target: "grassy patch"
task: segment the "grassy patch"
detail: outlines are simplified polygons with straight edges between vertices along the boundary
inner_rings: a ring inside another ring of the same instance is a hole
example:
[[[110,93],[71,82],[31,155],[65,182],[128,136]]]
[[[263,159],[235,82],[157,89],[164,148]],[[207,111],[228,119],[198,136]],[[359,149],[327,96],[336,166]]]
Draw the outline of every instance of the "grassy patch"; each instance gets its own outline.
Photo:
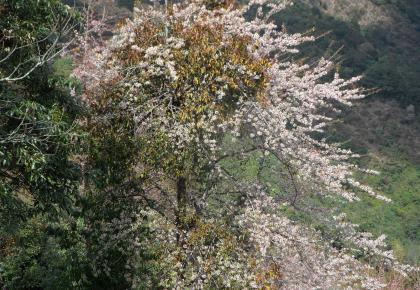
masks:
[[[420,166],[411,163],[400,153],[391,151],[375,157],[369,158],[366,167],[378,170],[382,173],[378,176],[364,175],[359,175],[359,179],[363,182],[375,188],[378,192],[391,198],[393,203],[387,204],[366,196],[363,196],[361,201],[345,205],[344,209],[354,223],[360,224],[362,230],[366,230],[378,234],[383,233],[387,235],[395,253],[402,260],[413,263],[420,263]]]

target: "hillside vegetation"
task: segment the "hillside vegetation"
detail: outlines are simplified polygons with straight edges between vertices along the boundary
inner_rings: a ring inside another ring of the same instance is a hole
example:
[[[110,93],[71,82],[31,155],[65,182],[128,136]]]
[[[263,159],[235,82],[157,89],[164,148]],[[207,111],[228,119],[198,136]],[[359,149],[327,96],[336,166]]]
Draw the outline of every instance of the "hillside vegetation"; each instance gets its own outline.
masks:
[[[419,263],[420,227],[419,205],[420,193],[419,177],[420,169],[420,121],[418,112],[420,105],[420,10],[419,1],[376,1],[372,0],[354,1],[341,0],[333,1],[298,1],[277,15],[276,20],[290,32],[307,31],[314,29],[316,34],[323,35],[313,44],[309,44],[304,50],[305,55],[333,57],[340,62],[336,69],[347,76],[363,75],[362,83],[365,87],[379,89],[350,110],[345,110],[344,120],[332,128],[331,133],[334,140],[344,142],[349,148],[366,155],[362,163],[381,172],[379,177],[363,179],[395,201],[392,206],[383,206],[373,202],[351,205],[349,210],[354,221],[361,224],[363,228],[378,232],[386,232],[395,248],[405,260]]]
[[[419,6],[417,1],[296,0],[292,6],[276,0],[200,0],[182,1],[0,0],[0,289],[99,289],[282,289],[289,290],[324,289],[420,289],[420,161],[419,74]]]

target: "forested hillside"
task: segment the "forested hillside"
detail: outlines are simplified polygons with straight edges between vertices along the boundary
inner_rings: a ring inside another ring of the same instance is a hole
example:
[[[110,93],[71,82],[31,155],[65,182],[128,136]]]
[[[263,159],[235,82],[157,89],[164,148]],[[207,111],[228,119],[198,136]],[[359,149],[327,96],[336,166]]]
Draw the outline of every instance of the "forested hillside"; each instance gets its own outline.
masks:
[[[381,90],[379,95],[384,98],[396,100],[405,107],[411,104],[418,105],[420,88],[418,82],[420,56],[418,44],[420,40],[419,2],[415,1],[350,1],[340,0],[338,1],[295,1],[293,6],[283,11],[278,18],[279,23],[284,23],[290,31],[302,31],[314,28],[318,34],[329,32],[329,34],[322,38],[310,51],[315,55],[328,53],[332,56],[341,46],[341,71],[347,75],[364,74],[363,83],[370,87],[376,87]]]
[[[292,2],[271,0],[114,1],[68,0],[0,0],[0,289],[346,289],[420,289],[420,60],[420,3],[415,0],[297,0]]]
[[[367,88],[379,89],[345,113],[344,122],[335,126],[331,133],[336,140],[346,142],[346,146],[366,155],[362,163],[380,171],[382,176],[367,181],[394,199],[395,205],[384,207],[372,201],[370,206],[351,206],[349,210],[355,220],[365,228],[377,232],[385,232],[390,238],[394,247],[404,259],[419,262],[420,244],[420,183],[420,122],[417,114],[420,100],[419,80],[420,76],[420,3],[416,1],[320,1],[294,1],[294,5],[282,11],[278,16],[278,23],[284,24],[287,29],[292,32],[314,30],[321,38],[303,50],[305,55],[320,56],[332,56],[339,63],[337,69],[346,76],[363,75],[362,84]]]

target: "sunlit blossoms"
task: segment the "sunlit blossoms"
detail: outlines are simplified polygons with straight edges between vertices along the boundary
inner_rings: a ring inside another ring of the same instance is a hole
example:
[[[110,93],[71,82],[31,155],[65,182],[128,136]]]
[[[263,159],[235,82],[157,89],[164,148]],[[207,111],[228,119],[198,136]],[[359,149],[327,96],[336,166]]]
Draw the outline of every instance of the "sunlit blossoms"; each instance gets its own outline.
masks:
[[[349,106],[353,100],[363,98],[363,92],[355,84],[360,78],[342,79],[334,70],[333,62],[325,59],[309,63],[296,59],[299,45],[313,40],[311,36],[288,33],[271,22],[272,16],[287,4],[267,0],[251,1],[243,6],[230,1],[206,1],[202,0],[172,5],[161,10],[148,8],[136,9],[134,20],[127,20],[108,44],[91,60],[93,71],[84,71],[83,79],[89,84],[87,99],[97,116],[90,121],[98,131],[112,129],[116,134],[123,132],[136,140],[136,159],[132,165],[133,178],[142,186],[136,193],[147,209],[148,225],[152,231],[152,237],[148,244],[159,249],[156,261],[160,268],[159,287],[183,289],[228,289],[263,288],[307,289],[352,288],[380,289],[386,285],[373,266],[407,272],[395,259],[384,243],[384,238],[358,232],[355,225],[345,223],[342,216],[334,219],[329,209],[321,219],[314,207],[308,207],[308,199],[321,202],[325,199],[344,201],[358,200],[358,194],[367,194],[388,201],[368,187],[358,183],[352,175],[359,169],[352,161],[357,155],[327,140],[323,132],[341,106]],[[286,209],[301,211],[329,225],[324,233],[293,220]],[[337,233],[332,242],[325,237],[327,230]],[[141,283],[131,276],[134,289]],[[367,262],[354,253],[362,253]]]

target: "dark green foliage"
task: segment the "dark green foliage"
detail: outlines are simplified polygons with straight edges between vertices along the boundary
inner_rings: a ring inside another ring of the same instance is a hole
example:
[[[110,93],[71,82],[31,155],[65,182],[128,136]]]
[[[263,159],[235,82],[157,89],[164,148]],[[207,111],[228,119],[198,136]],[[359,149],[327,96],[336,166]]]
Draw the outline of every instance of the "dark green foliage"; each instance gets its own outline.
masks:
[[[68,57],[59,58],[55,53],[60,51],[62,42],[69,42],[69,35],[58,35],[70,22],[72,28],[78,28],[78,14],[62,4],[60,0],[0,0],[0,59],[5,59],[0,62],[0,134],[0,288],[11,289],[126,289],[131,287],[126,275],[135,274],[140,277],[148,271],[146,261],[153,258],[152,252],[131,247],[135,237],[143,237],[148,234],[141,214],[142,202],[133,195],[139,187],[139,181],[131,180],[135,141],[109,126],[95,126],[95,114],[82,126],[82,119],[87,116],[83,104],[76,96],[81,87],[70,75],[73,69],[72,59]],[[140,266],[130,269],[126,268],[126,261],[134,257]],[[108,243],[120,231],[125,231],[123,239]],[[4,80],[17,67],[13,81]],[[118,220],[123,219],[124,228],[112,228],[119,225]],[[45,54],[48,61],[37,63]],[[132,224],[137,230],[130,231]]]
[[[360,45],[367,41],[356,23],[341,21],[324,13],[316,7],[311,7],[297,0],[293,6],[289,7],[277,15],[275,19],[278,25],[284,25],[287,30],[292,33],[298,33],[315,30],[315,35],[327,34],[316,40],[315,44],[309,43],[302,48],[302,55],[308,56],[317,59],[321,56],[330,57],[340,49],[340,53],[338,54],[342,72],[347,77],[362,74],[371,64],[375,62],[375,50],[369,54],[359,50]]]
[[[0,264],[0,273],[6,289],[82,289],[87,265],[86,247],[81,232],[84,226],[82,220],[74,220],[69,217],[64,217],[56,222],[50,222],[46,217],[39,215],[28,220],[15,234],[13,247],[5,258]]]
[[[69,36],[56,34],[63,30],[65,21],[77,25],[77,14],[68,9],[58,0],[23,1],[16,0],[8,1],[0,0],[0,96],[0,286],[9,289],[73,289],[82,280],[84,247],[80,234],[81,226],[75,218],[66,214],[73,212],[78,194],[80,170],[72,158],[77,149],[77,137],[80,135],[75,122],[82,112],[78,101],[70,93],[75,84],[69,76],[69,59],[59,60],[52,64],[56,52],[60,51],[60,43],[54,44],[54,40],[67,41]],[[44,56],[52,61],[39,61]],[[11,75],[15,80],[3,79]],[[10,75],[16,67],[16,73]]]
[[[401,53],[393,52],[383,52],[376,62],[365,71],[365,84],[371,87],[376,87],[380,88],[382,96],[393,98],[405,105],[412,103],[419,104],[420,86],[418,83],[420,72],[419,60],[413,58],[409,55],[405,55]],[[420,56],[420,48],[418,52]]]
[[[131,287],[125,276],[135,270],[126,268],[126,261],[133,256],[133,248],[129,248],[134,240],[141,242],[147,231],[139,211],[143,205],[132,195],[138,183],[128,180],[135,155],[133,151],[134,141],[110,127],[105,131],[88,121],[87,127],[80,125],[88,112],[76,95],[82,88],[71,76],[73,65],[71,57],[58,57],[55,53],[60,51],[62,42],[69,42],[71,35],[58,35],[69,21],[72,28],[78,28],[79,14],[64,6],[60,0],[0,0],[0,59],[4,59],[0,64],[0,273],[0,288],[11,289],[127,289]],[[146,271],[145,261],[152,258],[152,254],[142,250],[136,256],[140,275]],[[121,240],[109,243],[117,232],[127,230]],[[18,79],[11,81],[5,79],[16,67],[20,68],[13,76]],[[112,226],[119,225],[118,220],[123,219],[124,228],[113,230]],[[47,60],[34,67],[43,55],[48,55]],[[104,116],[91,111],[92,119]],[[109,269],[109,274],[97,269]],[[130,231],[132,225],[137,229]]]
[[[413,0],[399,1],[385,0],[381,1],[377,0],[377,4],[382,4],[389,9],[396,9],[403,17],[407,17],[408,22],[401,24],[401,29],[396,26],[395,31],[383,26],[370,26],[362,28],[358,25],[356,20],[359,15],[354,15],[354,21],[343,21],[336,17],[329,16],[318,8],[307,5],[300,1],[295,1],[294,5],[279,13],[275,19],[278,24],[284,24],[286,28],[292,32],[308,31],[315,27],[317,34],[329,33],[319,39],[313,44],[309,44],[303,50],[303,55],[315,57],[324,56],[329,57],[342,47],[338,59],[340,63],[339,71],[346,77],[351,77],[357,75],[365,75],[362,84],[369,88],[379,88],[380,92],[377,96],[396,100],[405,106],[411,103],[420,104],[420,84],[418,80],[420,76],[420,48],[417,43],[420,39],[420,2]]]
[[[21,76],[32,69],[38,62],[50,59],[65,41],[70,41],[72,36],[69,32],[78,27],[78,23],[79,15],[73,10],[69,9],[59,0],[42,0],[36,1],[14,0],[0,0],[0,60],[5,60],[0,63],[0,79],[11,75],[13,77]],[[25,79],[24,84],[28,85],[34,79]],[[42,62],[38,67],[45,67]]]
[[[71,80],[68,79],[68,75],[56,74],[48,63],[44,63],[25,78],[20,81],[0,81],[0,110],[1,114],[0,135],[0,172],[1,196],[9,195],[12,199],[19,200],[32,210],[56,210],[55,206],[68,207],[77,185],[77,168],[69,159],[74,146],[70,145],[76,133],[74,121],[80,111],[70,92]],[[6,59],[0,65],[0,77],[7,76],[14,67],[19,67],[18,76],[23,75],[32,68],[38,56],[59,48],[40,40],[50,33],[49,28],[55,25],[57,20],[53,17],[65,17],[69,13],[59,1],[2,1],[0,5],[2,16],[0,22],[0,26],[4,34],[0,41],[0,46],[12,50],[17,47],[16,52],[7,57],[7,53],[1,53],[1,57]]]

